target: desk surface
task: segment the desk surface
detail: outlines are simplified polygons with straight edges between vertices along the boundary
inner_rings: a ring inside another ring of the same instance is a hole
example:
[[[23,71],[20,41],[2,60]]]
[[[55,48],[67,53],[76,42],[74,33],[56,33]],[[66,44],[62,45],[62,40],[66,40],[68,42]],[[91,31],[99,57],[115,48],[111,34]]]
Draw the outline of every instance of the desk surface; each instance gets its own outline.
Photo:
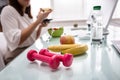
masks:
[[[61,63],[57,70],[53,70],[47,65],[43,63],[40,62],[42,61],[38,61],[32,62],[28,61],[26,57],[27,53],[30,49],[34,49],[38,51],[42,48],[44,47],[44,48],[48,46],[49,45],[58,44],[59,42],[59,38],[53,38],[48,42],[43,41],[43,39],[39,39],[31,46],[22,53],[8,65],[5,69],[0,72],[0,80],[120,80],[120,56],[115,50],[112,46],[110,42],[111,39],[116,39],[116,34],[114,33],[110,33],[106,42],[103,44],[99,46],[97,45],[91,45],[90,40],[81,40],[77,37],[75,37],[76,41],[79,43],[85,43],[87,44],[89,48],[86,54],[80,56],[74,57],[74,60],[72,66],[68,68],[64,67]]]

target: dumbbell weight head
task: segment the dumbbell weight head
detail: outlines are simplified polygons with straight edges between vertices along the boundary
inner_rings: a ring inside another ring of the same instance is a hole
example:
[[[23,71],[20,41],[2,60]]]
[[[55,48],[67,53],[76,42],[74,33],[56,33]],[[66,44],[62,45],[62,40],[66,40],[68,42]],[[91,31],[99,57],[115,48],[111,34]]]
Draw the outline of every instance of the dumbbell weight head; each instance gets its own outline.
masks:
[[[27,59],[31,61],[32,61],[36,60],[32,57],[32,55],[37,53],[38,52],[34,50],[30,50],[27,55]]]
[[[67,67],[71,66],[71,65],[73,61],[73,55],[68,53],[67,53],[63,56],[62,54],[61,60],[63,61],[63,65]]]
[[[58,68],[58,67],[60,63],[59,59],[57,58],[59,57],[53,56],[49,58],[51,58],[51,59],[49,63],[50,67],[54,69]]]
[[[73,59],[73,55],[69,53],[63,54],[65,55],[57,54],[50,52],[46,49],[41,49],[39,53],[40,54],[45,55],[50,57],[55,56],[57,56],[59,60],[63,62],[63,65],[67,67],[71,66]]]

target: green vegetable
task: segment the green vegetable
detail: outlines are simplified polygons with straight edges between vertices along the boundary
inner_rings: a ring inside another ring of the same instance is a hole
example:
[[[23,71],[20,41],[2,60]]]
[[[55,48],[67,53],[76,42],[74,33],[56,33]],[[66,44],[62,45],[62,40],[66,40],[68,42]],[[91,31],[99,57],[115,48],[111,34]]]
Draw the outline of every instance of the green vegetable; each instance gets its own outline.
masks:
[[[65,28],[61,27],[56,30],[53,29],[55,28],[52,28],[48,29],[48,33],[53,37],[60,37],[63,33],[64,29]]]

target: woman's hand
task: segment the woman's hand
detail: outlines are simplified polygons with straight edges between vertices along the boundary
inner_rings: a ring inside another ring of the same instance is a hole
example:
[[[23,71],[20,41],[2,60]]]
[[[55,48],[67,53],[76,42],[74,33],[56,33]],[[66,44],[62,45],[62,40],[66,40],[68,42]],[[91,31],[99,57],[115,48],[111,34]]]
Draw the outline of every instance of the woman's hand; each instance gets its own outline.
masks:
[[[51,8],[50,10],[43,10],[41,7],[37,17],[37,21],[38,25],[39,23],[43,23],[42,22],[46,17],[47,19],[47,16],[52,12]]]
[[[46,22],[42,22],[40,25],[40,27],[45,27],[50,23]]]
[[[49,22],[45,22],[43,21],[46,17],[47,19],[47,16],[52,12],[51,8],[50,10],[44,10],[41,8],[38,14],[36,22],[38,23],[36,24],[40,24],[37,31],[37,37],[36,37],[37,39],[40,35],[42,27],[46,27],[47,26]]]

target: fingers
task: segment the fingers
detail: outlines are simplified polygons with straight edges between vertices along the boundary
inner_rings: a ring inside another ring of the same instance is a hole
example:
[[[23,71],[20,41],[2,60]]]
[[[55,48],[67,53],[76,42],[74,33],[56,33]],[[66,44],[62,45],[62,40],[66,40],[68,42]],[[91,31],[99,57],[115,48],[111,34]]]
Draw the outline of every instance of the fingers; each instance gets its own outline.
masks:
[[[52,9],[48,8],[43,9],[45,8],[40,8],[40,10],[38,14],[39,15],[43,15],[44,17],[44,15],[48,16],[52,11]]]
[[[46,12],[52,12],[52,9],[48,8],[40,8],[41,11]]]
[[[41,25],[42,27],[46,27],[49,23],[45,22],[47,23],[42,22]]]
[[[53,11],[50,9],[47,10],[46,8],[45,10],[41,8],[40,9],[40,10],[37,17],[37,21],[40,22],[44,20],[44,19],[48,17],[48,15]]]

